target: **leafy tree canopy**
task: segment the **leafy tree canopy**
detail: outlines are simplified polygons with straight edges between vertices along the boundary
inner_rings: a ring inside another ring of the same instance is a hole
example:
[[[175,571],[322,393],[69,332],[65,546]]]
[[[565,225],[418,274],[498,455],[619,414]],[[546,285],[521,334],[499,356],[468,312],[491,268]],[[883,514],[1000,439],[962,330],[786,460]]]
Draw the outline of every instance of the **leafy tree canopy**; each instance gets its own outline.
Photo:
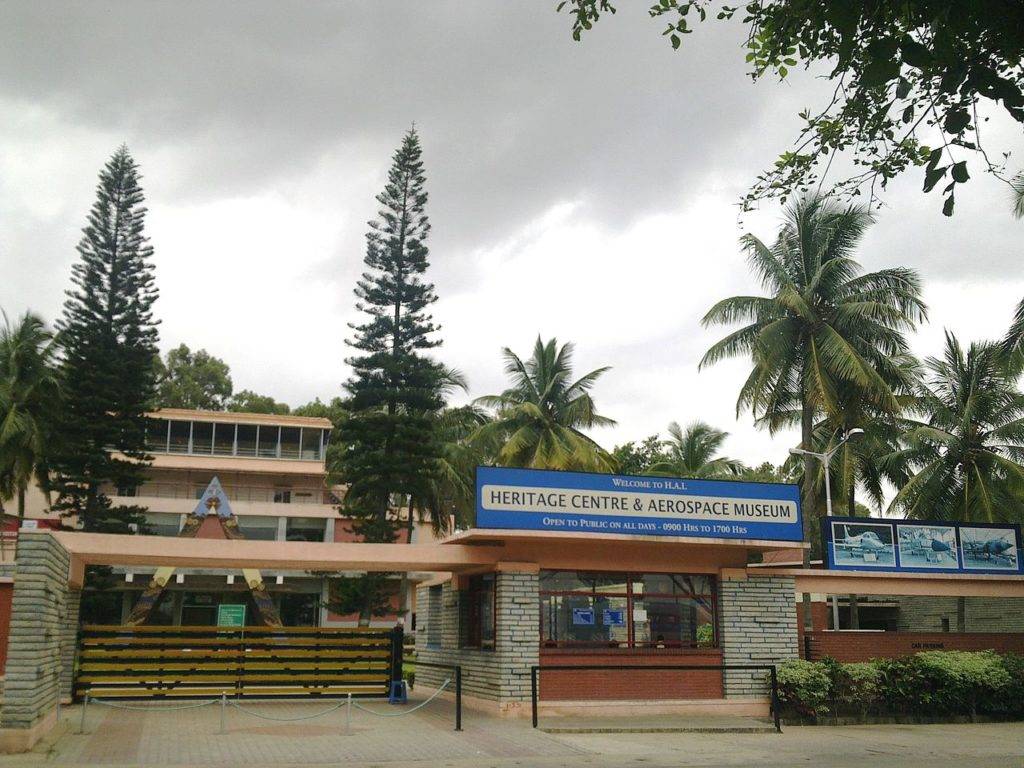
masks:
[[[986,168],[1002,177],[1002,170],[981,147],[979,108],[987,102],[1024,125],[1024,4],[1017,0],[963,0],[954,3],[931,0],[878,0],[874,2],[754,0],[738,7],[716,0],[658,0],[649,10],[650,16],[668,21],[664,33],[673,48],[680,48],[685,35],[710,15],[725,21],[737,19],[747,27],[746,58],[754,81],[766,76],[785,78],[796,67],[824,69],[835,90],[827,103],[800,113],[804,123],[794,146],[758,177],[743,200],[745,209],[766,198],[785,198],[817,188],[838,153],[849,153],[855,169],[836,186],[847,195],[872,194],[911,166],[923,167],[925,193],[941,185],[944,215],[953,214],[955,187],[968,181],[967,157],[979,153]],[[612,0],[562,0],[557,8],[569,7],[573,18],[573,37],[578,40],[603,14],[616,12]],[[927,134],[940,138],[933,146],[925,143]]]
[[[231,411],[282,415],[291,413],[290,407],[285,403],[276,401],[273,397],[258,394],[250,390],[241,390],[233,395],[228,403],[227,410]]]
[[[231,398],[233,387],[229,366],[222,360],[201,349],[193,353],[187,345],[182,344],[167,353],[166,360],[156,359],[158,386],[157,400],[160,407],[208,410],[224,410]]]
[[[662,448],[662,442],[660,436],[656,434],[647,437],[639,442],[631,441],[614,447],[611,453],[617,467],[618,473],[628,475],[638,475],[645,474],[650,466],[665,459],[665,454]]]

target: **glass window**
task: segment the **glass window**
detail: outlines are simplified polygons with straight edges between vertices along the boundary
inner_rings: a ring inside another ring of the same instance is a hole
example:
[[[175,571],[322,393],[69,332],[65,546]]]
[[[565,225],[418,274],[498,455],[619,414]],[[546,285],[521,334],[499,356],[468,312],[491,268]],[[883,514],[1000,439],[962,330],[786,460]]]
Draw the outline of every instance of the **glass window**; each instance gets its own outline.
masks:
[[[255,540],[276,540],[278,527],[278,518],[274,517],[241,515],[237,519],[241,530],[246,539]]]
[[[544,571],[540,576],[540,591],[596,592],[626,595],[627,591],[627,575],[569,571]]]
[[[278,449],[279,427],[273,426],[261,425],[258,429],[258,456],[273,458],[278,456]]]
[[[237,427],[237,456],[256,456],[257,427],[253,425],[238,424]]]
[[[305,428],[301,430],[301,458],[305,460],[320,460],[320,437],[322,429],[315,429]]]
[[[146,442],[147,450],[154,452],[167,452],[168,422],[166,419],[148,419],[146,427]]]
[[[291,503],[291,497],[292,493],[290,489],[275,489],[273,492],[273,503]]]
[[[173,513],[156,513],[150,512],[145,515],[145,523],[146,533],[150,535],[171,536],[177,536],[180,530],[180,515]]]
[[[187,453],[189,449],[189,439],[191,422],[185,421],[172,421],[170,424],[170,434],[169,451],[173,453]]]
[[[311,518],[291,517],[287,519],[286,532],[286,540],[291,541],[324,542],[326,526],[326,518]]]
[[[209,454],[212,452],[213,433],[213,424],[209,422],[193,422],[192,435],[192,453]]]
[[[235,425],[226,423],[216,423],[215,426],[213,448],[213,453],[219,455],[233,455],[234,449]]]
[[[545,647],[570,646],[676,648],[712,647],[716,644],[715,629],[714,583],[710,576],[679,574],[627,574],[560,571],[542,571],[540,575],[541,607],[541,640]]]
[[[293,593],[291,594],[281,594],[280,599],[280,616],[284,626],[305,626],[310,627],[319,625],[320,603],[320,595],[310,593]]]
[[[280,444],[281,442],[280,454],[281,458],[296,459],[300,458],[300,429],[295,427],[281,427],[280,432]]]
[[[674,595],[711,595],[710,579],[705,575],[655,574],[641,574],[633,577],[633,589],[635,594]]]
[[[468,587],[463,596],[464,611],[462,646],[470,648],[493,649],[495,644],[495,573],[471,576],[468,581]]]

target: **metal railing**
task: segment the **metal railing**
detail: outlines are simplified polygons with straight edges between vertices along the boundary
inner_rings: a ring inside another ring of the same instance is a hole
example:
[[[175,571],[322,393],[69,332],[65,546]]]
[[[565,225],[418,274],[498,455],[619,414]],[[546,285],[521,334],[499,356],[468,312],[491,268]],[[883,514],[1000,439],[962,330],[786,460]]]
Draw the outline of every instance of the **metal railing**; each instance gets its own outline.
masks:
[[[284,504],[301,504],[336,505],[341,503],[334,493],[322,489],[310,488],[276,488],[272,486],[258,486],[223,484],[224,490],[231,502],[254,502],[275,503],[275,496],[287,492],[289,500],[276,502]],[[136,489],[136,497],[197,500],[208,486],[183,483],[171,483],[145,482]],[[116,489],[109,489],[111,495],[118,495]]]
[[[403,661],[418,667],[426,667],[450,670],[454,673],[455,697],[455,731],[462,731],[462,669],[461,665],[453,665],[437,663],[431,663],[420,661],[414,658],[405,658]]]
[[[777,670],[775,665],[647,665],[589,664],[579,665],[531,665],[531,690],[532,728],[538,728],[538,672],[551,670],[572,671],[635,671],[642,670],[681,671],[759,671],[768,673],[771,693],[771,712],[776,731],[782,733],[779,707]]]

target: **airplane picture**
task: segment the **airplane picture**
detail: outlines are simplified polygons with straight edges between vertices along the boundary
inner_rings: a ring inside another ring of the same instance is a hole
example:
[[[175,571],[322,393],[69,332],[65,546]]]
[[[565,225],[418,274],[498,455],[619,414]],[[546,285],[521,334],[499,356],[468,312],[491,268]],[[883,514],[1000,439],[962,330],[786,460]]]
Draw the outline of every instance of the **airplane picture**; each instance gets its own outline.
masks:
[[[955,527],[949,526],[897,525],[901,567],[916,568],[958,568],[958,560]]]
[[[1018,571],[1018,556],[1016,542],[1016,531],[1012,528],[976,528],[963,526],[961,530],[961,540],[965,569],[1004,570]]]
[[[884,524],[866,524],[832,522],[832,537],[833,559],[836,565],[853,565],[875,567],[891,567],[895,565],[895,555],[892,537],[892,526]]]

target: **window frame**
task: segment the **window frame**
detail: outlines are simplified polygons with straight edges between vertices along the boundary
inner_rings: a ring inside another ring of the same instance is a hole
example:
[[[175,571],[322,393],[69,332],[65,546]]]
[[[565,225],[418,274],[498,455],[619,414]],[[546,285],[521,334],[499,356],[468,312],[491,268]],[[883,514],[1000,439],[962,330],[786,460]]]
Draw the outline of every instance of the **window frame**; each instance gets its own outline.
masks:
[[[467,576],[466,589],[460,591],[460,599],[465,600],[465,631],[460,633],[460,648],[492,651],[496,650],[497,630],[497,573],[485,573]],[[489,590],[490,596],[490,640],[484,640],[482,598]],[[481,588],[480,584],[489,579],[489,589]]]
[[[540,573],[567,573],[578,574],[583,573],[624,579],[626,590],[613,592],[595,588],[589,591],[546,589],[542,587],[538,590],[538,629],[541,651],[562,650],[586,650],[598,652],[633,651],[699,651],[716,650],[720,648],[717,590],[717,579],[713,573],[678,573],[658,571],[630,572],[600,571],[584,571],[563,568],[559,569],[543,569]],[[545,624],[544,620],[545,598],[550,596],[626,599],[627,640],[625,644],[612,641],[604,642],[549,640],[544,635]],[[648,598],[676,601],[706,599],[709,603],[707,610],[710,616],[713,635],[713,644],[703,646],[695,639],[692,644],[669,642],[645,641],[637,642],[633,614],[635,601],[643,602]],[[672,593],[636,591],[633,584],[648,575],[662,575],[674,577],[706,579],[709,592]]]

